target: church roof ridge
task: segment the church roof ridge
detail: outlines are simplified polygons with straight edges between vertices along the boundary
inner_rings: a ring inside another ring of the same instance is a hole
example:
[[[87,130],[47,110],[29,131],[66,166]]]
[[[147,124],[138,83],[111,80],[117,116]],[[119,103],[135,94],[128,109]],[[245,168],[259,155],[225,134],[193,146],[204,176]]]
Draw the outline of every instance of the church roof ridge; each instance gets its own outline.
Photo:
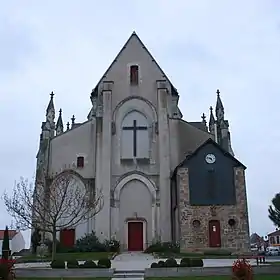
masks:
[[[160,70],[162,72],[163,78],[164,78],[170,83],[172,90],[172,95],[178,95],[177,89],[174,86],[168,77],[156,61],[145,45],[135,31],[132,32],[132,33],[125,43],[116,56],[112,62],[102,76],[94,88],[92,89],[92,93],[94,93],[96,89],[102,80],[106,75],[109,71],[120,55],[126,47],[131,39],[135,36],[139,42],[146,51],[149,56],[150,56],[152,60]]]

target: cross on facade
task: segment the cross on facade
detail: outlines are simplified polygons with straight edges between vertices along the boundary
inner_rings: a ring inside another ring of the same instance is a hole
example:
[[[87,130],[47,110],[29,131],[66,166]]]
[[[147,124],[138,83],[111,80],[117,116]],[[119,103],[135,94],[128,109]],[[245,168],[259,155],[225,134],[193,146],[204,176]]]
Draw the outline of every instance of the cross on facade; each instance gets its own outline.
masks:
[[[133,132],[133,156],[136,157],[137,155],[137,131],[143,130],[147,130],[148,129],[147,126],[137,126],[137,122],[135,119],[133,122],[133,126],[123,127],[123,130],[129,130]]]

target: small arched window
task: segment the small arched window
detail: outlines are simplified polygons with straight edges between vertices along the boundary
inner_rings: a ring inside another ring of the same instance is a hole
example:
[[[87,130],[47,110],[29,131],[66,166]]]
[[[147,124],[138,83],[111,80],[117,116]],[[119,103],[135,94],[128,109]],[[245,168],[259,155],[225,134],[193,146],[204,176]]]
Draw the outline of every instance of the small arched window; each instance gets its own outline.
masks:
[[[77,167],[79,168],[83,168],[84,166],[84,157],[82,156],[78,156],[77,159]]]
[[[137,111],[132,111],[123,118],[122,124],[121,147],[121,158],[124,159],[138,158],[139,159],[149,159],[149,151],[150,147],[149,142],[149,138],[148,123],[146,117],[141,113]]]

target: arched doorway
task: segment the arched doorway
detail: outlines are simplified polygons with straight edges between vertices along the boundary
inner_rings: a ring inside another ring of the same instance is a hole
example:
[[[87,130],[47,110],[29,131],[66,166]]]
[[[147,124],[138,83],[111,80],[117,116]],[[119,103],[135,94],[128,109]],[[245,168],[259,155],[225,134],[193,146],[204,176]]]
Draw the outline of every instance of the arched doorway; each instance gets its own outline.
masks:
[[[209,223],[209,247],[221,247],[221,236],[220,221],[218,220],[210,220]]]

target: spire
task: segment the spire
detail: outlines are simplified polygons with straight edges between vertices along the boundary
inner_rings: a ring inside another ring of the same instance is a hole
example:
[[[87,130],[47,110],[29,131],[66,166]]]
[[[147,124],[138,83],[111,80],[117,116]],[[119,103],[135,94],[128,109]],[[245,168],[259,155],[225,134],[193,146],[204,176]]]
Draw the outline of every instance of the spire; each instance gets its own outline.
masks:
[[[217,90],[217,99],[215,111],[216,113],[216,117],[218,121],[223,120],[224,118],[224,109],[220,96],[220,92],[218,88]]]
[[[48,106],[46,110],[46,117],[50,111],[53,110],[54,110],[54,106],[53,97],[54,95],[53,90],[50,95],[51,96]]]
[[[62,133],[63,133],[63,128],[62,113],[62,109],[60,109],[59,112],[59,116],[57,120],[56,127],[56,135],[58,135]]]
[[[203,113],[201,117],[202,118],[202,122],[206,127],[207,122],[206,121],[206,115]]]
[[[75,123],[75,116],[73,115],[71,119],[72,123],[72,125],[71,127],[72,129]]]
[[[209,126],[216,124],[215,123],[215,119],[213,113],[213,108],[214,107],[210,106],[210,111]]]

